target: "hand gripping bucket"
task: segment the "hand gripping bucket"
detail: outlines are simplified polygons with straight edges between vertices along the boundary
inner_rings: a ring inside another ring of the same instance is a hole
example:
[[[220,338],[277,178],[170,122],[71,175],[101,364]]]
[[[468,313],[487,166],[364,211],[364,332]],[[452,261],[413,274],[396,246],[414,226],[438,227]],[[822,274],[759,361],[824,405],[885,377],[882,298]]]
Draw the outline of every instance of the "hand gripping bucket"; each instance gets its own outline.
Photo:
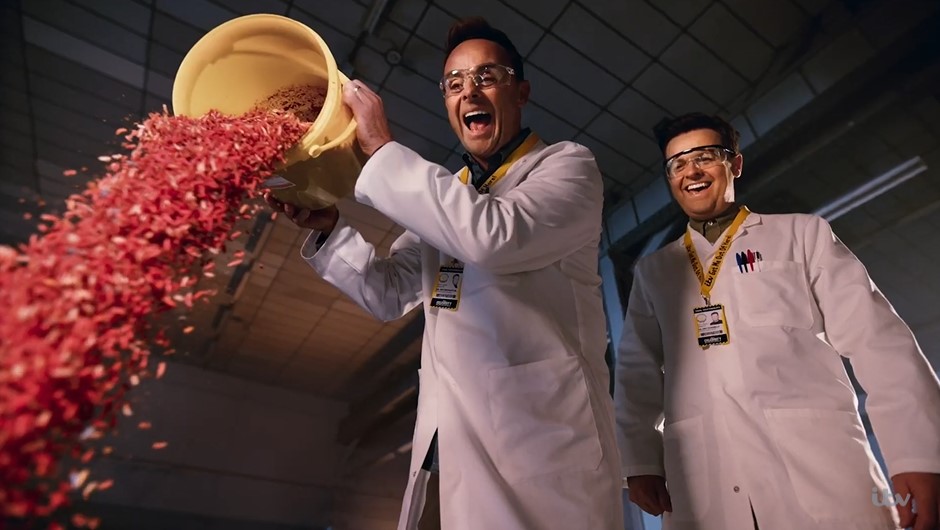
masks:
[[[298,85],[310,85],[326,88],[325,101],[321,112],[301,141],[286,154],[286,163],[277,173],[292,184],[272,191],[279,200],[315,210],[331,205],[352,192],[365,159],[356,140],[356,124],[349,109],[341,102],[341,87],[348,79],[339,69],[325,42],[312,29],[297,21],[277,15],[258,14],[236,18],[213,29],[197,42],[183,59],[174,82],[172,100],[174,114],[200,116],[214,109],[229,115],[243,114],[283,89]]]

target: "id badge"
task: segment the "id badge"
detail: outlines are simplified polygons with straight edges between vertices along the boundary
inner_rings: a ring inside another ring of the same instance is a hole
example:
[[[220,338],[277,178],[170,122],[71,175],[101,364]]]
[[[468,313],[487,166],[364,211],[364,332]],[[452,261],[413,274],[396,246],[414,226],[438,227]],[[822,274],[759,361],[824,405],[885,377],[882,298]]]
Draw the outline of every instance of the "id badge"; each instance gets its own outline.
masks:
[[[713,345],[721,345],[730,343],[730,339],[723,305],[718,304],[701,307],[693,308],[693,315],[696,328],[696,335],[699,346],[704,350]]]
[[[441,266],[437,278],[435,287],[432,293],[431,303],[431,307],[433,307],[455,311],[458,309],[464,266],[456,260],[452,260],[448,264]]]

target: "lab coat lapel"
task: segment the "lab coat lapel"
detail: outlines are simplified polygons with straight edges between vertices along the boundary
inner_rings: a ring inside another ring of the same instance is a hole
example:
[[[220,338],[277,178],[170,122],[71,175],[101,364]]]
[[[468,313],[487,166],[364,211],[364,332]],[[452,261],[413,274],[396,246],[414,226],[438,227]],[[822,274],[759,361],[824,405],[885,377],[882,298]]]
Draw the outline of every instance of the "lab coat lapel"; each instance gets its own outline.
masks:
[[[750,228],[761,224],[762,222],[760,214],[755,213],[751,212],[742,224],[738,231],[733,238],[732,241],[735,241],[746,234]],[[717,249],[717,243],[716,246]]]
[[[700,260],[706,268],[711,262],[726,233],[721,234],[714,244],[709,242],[702,234],[695,230],[693,230],[687,225],[686,229],[692,233],[692,239]],[[747,234],[748,229],[761,224],[761,217],[758,213],[751,212],[733,237],[732,243]],[[678,243],[685,253],[681,237]]]
[[[503,195],[518,185],[524,178],[529,173],[531,162],[534,156],[547,146],[542,140],[539,140],[530,151],[521,157],[510,167],[505,176],[493,185],[490,190],[490,194],[496,196]]]
[[[686,230],[691,232],[692,241],[698,255],[699,259],[706,268],[711,261],[720,243],[722,236],[713,244],[708,241],[701,233],[687,225]],[[684,256],[686,254],[681,237],[678,245],[682,247]]]

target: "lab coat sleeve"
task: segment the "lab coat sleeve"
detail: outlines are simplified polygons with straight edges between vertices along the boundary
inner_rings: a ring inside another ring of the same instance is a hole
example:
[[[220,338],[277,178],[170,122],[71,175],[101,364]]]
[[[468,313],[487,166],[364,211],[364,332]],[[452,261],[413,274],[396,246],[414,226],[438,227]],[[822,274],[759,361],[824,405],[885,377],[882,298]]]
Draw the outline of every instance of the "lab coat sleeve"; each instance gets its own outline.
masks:
[[[640,267],[637,265],[629,298],[622,337],[618,349],[615,372],[616,378],[614,393],[618,441],[621,455],[623,476],[650,475],[664,476],[662,431],[658,428],[663,419],[663,351],[661,331],[651,304],[646,295]]]
[[[365,310],[379,320],[388,321],[399,318],[421,303],[421,262],[419,240],[412,234],[405,232],[392,244],[388,258],[380,258],[375,255],[375,248],[363,239],[363,237],[341,217],[336,226],[319,250],[315,243],[320,232],[314,231],[309,234],[301,249],[301,256],[328,282],[334,285]]]
[[[826,221],[814,216],[807,225],[805,238],[812,291],[824,319],[826,335],[836,350],[850,360],[857,379],[867,393],[866,409],[886,462],[890,477],[904,472],[925,472],[940,473],[940,382],[921,350],[913,334],[870,278],[862,264],[835,235]]]
[[[593,156],[588,149],[573,143],[556,144],[546,148],[555,151],[537,163],[520,184],[501,196],[481,195],[471,186],[464,185],[446,168],[425,160],[413,151],[393,141],[379,149],[367,163],[358,179],[355,191],[357,200],[380,211],[427,243],[448,255],[496,274],[507,274],[541,269],[599,239],[603,199],[602,180]]]

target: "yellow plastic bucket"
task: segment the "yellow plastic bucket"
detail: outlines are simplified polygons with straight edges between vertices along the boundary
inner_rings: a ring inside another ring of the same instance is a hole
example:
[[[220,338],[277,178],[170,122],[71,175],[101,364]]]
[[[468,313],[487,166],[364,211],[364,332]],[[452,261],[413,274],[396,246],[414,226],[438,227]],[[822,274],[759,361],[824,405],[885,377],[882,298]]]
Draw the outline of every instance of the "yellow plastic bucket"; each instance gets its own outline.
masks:
[[[173,110],[177,115],[200,116],[214,109],[229,115],[243,114],[283,89],[301,84],[327,88],[323,108],[309,130],[299,143],[287,153],[285,166],[277,174],[289,181],[294,187],[275,189],[273,193],[282,201],[313,209],[325,208],[351,193],[365,160],[356,140],[356,124],[349,108],[341,102],[341,87],[348,79],[337,67],[327,45],[317,33],[302,23],[279,15],[257,14],[237,18],[216,27],[199,40],[185,56],[174,80],[172,99]]]

